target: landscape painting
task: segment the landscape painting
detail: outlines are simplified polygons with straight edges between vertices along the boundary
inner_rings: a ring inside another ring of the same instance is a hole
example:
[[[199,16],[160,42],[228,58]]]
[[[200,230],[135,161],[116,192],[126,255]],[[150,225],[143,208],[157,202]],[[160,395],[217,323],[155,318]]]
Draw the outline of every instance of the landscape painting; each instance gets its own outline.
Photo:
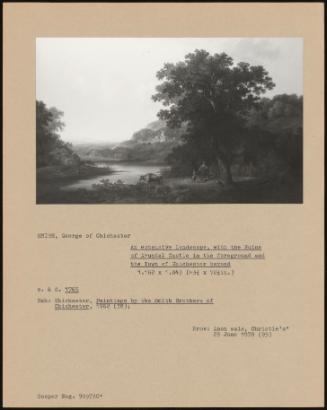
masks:
[[[37,38],[36,43],[36,204],[188,204],[303,203],[303,43],[301,38],[245,38]]]

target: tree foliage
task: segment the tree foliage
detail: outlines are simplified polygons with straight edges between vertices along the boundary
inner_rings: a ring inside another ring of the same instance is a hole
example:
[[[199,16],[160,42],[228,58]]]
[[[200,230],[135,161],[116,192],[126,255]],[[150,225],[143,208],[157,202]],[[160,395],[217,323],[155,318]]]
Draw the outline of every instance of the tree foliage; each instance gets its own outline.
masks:
[[[302,172],[303,140],[303,96],[282,94],[277,95],[270,99],[266,98],[262,98],[258,104],[250,110],[247,119],[247,126],[250,132],[249,133],[247,152],[252,153],[252,157],[257,157],[253,160],[258,161],[258,156],[273,150],[284,162],[288,166],[291,173],[296,176],[300,176]]]
[[[154,101],[161,101],[165,108],[160,111],[158,115],[160,119],[166,120],[169,126],[176,127],[186,122],[188,126],[185,136],[186,142],[195,149],[201,146],[206,152],[208,156],[220,161],[225,167],[227,180],[231,183],[231,166],[234,158],[244,147],[245,136],[247,132],[246,121],[248,112],[260,101],[260,97],[265,91],[273,88],[274,84],[267,71],[261,66],[255,66],[242,62],[235,65],[232,58],[225,53],[210,55],[206,50],[194,50],[196,51],[185,56],[185,60],[176,64],[168,63],[157,73],[157,77],[161,82],[156,89],[157,93],[153,97]]]
[[[65,125],[62,119],[64,113],[53,107],[49,109],[43,101],[36,101],[36,149],[37,167],[42,167],[52,165],[71,165],[79,163],[79,158],[72,150],[71,145],[62,141],[59,134],[63,129]]]

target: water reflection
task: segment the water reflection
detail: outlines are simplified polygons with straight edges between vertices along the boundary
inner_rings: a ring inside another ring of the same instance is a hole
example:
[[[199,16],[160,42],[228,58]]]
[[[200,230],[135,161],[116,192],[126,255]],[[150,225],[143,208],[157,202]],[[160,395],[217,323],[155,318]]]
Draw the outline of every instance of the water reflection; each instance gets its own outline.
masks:
[[[102,179],[108,179],[112,183],[116,182],[119,180],[127,184],[136,184],[139,180],[140,176],[149,173],[160,174],[164,169],[168,169],[168,167],[163,165],[151,165],[137,164],[115,163],[115,164],[104,162],[99,162],[95,165],[100,168],[109,167],[115,172],[109,175],[103,175],[97,176],[93,178],[82,179],[75,182],[62,188],[66,190],[71,190],[83,188],[84,189],[93,189],[93,184],[98,183]]]

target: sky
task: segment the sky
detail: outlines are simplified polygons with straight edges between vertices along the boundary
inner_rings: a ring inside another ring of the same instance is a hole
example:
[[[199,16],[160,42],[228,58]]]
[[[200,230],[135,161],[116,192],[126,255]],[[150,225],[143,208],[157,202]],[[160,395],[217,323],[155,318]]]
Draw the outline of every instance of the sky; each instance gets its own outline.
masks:
[[[65,127],[61,134],[63,140],[73,143],[113,143],[129,139],[134,133],[157,119],[157,113],[161,107],[161,103],[152,101],[151,97],[155,92],[155,88],[159,83],[156,74],[166,62],[181,62],[187,54],[197,49],[204,49],[212,54],[224,52],[231,56],[235,63],[243,61],[256,65],[263,65],[269,73],[276,85],[274,89],[265,94],[269,97],[282,93],[303,95],[303,43],[301,38],[37,38],[36,43],[36,99],[45,102],[48,107],[55,107],[64,112]]]

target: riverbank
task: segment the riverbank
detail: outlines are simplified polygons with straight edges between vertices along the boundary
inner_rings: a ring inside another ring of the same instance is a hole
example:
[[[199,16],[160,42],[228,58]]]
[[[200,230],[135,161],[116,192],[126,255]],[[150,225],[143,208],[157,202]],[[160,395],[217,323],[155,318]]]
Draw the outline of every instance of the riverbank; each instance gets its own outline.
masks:
[[[78,180],[82,178],[91,178],[100,175],[109,175],[114,172],[109,166],[103,167],[99,167],[94,164],[85,162],[78,165],[70,166],[58,165],[37,168],[36,175],[38,181],[51,182],[56,181],[66,183],[64,182],[70,183]]]
[[[223,186],[214,180],[209,181],[202,183],[193,183],[191,178],[165,178],[162,184],[149,185],[141,183],[133,184],[125,184],[121,182],[110,182],[109,179],[103,178],[99,183],[95,184],[92,190],[83,189],[71,190],[56,189],[54,185],[51,190],[38,192],[37,203],[52,204],[84,204],[99,203],[144,204],[148,203],[167,204],[202,204],[235,203],[302,203],[302,194],[300,182],[289,184],[282,184],[275,181],[266,181],[254,179],[238,180],[231,186]]]
[[[109,167],[98,167],[91,163],[84,162],[79,165],[71,166],[50,166],[37,168],[36,173],[36,179],[37,203],[44,203],[45,198],[55,198],[59,196],[61,189],[82,179],[89,179],[99,176],[106,176],[111,175],[115,172]]]
[[[165,170],[167,170],[167,165],[150,165],[138,162],[132,162],[128,163],[124,162],[104,162],[99,162],[95,164],[99,169],[108,168],[112,171],[108,176],[110,183],[121,182],[130,185],[137,184],[142,176],[149,173],[160,175]],[[93,186],[99,183],[103,178],[103,173],[100,173],[87,178],[80,177],[75,181],[63,187],[66,190],[74,190],[81,189],[94,190]]]

